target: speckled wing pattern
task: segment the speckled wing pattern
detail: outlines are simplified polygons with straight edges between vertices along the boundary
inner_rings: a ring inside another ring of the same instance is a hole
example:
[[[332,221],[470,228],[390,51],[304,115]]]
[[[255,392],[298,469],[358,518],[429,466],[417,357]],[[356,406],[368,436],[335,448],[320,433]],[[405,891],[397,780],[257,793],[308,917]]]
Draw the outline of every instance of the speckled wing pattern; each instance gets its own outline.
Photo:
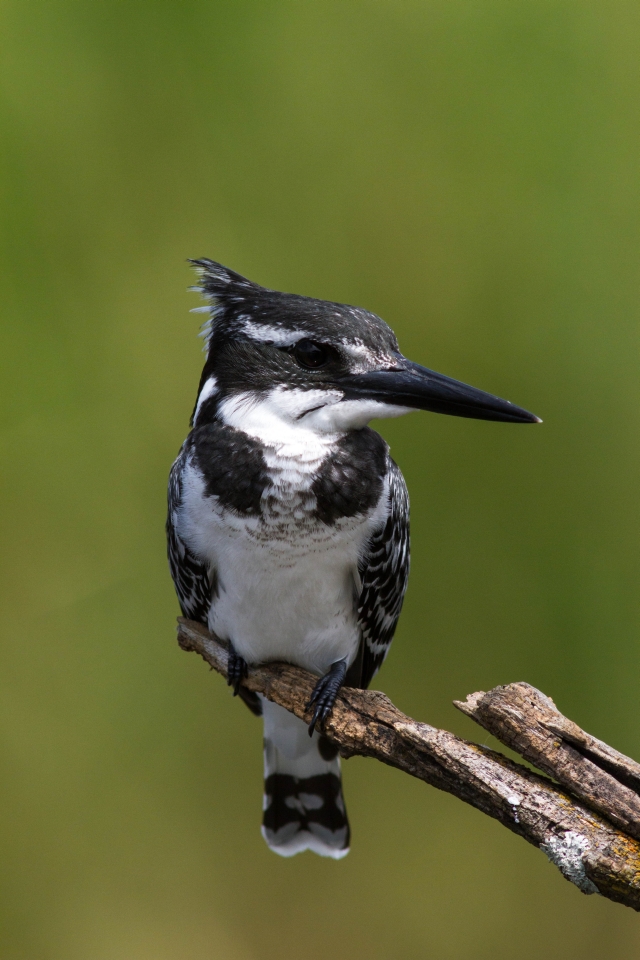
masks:
[[[182,474],[184,469],[187,451],[185,443],[173,465],[170,474],[168,492],[167,536],[169,565],[182,612],[186,618],[197,621],[207,626],[209,609],[212,601],[212,586],[206,566],[190,551],[177,532],[177,512],[182,500]]]
[[[360,561],[359,571],[362,582],[362,590],[359,598],[358,617],[362,632],[362,648],[361,687],[366,689],[386,657],[397,625],[407,585],[409,570],[409,499],[405,482],[400,469],[389,456],[388,479],[389,512],[385,523],[370,538],[367,551]]]

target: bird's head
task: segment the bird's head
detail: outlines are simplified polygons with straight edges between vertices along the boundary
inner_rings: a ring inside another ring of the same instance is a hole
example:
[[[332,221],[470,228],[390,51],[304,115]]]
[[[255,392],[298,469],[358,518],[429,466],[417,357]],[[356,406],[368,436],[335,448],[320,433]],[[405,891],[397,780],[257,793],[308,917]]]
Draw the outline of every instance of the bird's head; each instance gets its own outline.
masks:
[[[357,307],[269,290],[208,259],[190,261],[200,274],[200,284],[192,289],[202,293],[209,305],[196,309],[210,313],[203,329],[207,354],[193,417],[194,425],[200,425],[216,417],[263,440],[278,440],[284,427],[330,435],[364,427],[373,418],[395,417],[417,409],[479,419],[512,422],[539,422],[538,418],[511,403],[430,370],[403,357],[392,329],[376,315]]]

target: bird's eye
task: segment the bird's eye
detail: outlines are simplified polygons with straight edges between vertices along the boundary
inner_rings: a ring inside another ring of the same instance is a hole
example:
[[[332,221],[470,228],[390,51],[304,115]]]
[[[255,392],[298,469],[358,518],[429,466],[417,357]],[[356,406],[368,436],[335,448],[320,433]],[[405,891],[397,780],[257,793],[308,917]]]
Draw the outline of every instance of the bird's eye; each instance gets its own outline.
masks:
[[[316,369],[325,365],[329,359],[330,355],[329,350],[321,344],[309,339],[301,339],[294,347],[293,354],[297,362],[305,368]]]

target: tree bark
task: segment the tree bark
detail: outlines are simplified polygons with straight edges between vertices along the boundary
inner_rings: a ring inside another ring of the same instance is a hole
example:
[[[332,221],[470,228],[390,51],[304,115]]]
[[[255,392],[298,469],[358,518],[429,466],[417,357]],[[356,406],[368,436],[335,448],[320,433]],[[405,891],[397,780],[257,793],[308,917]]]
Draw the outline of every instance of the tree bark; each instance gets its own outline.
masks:
[[[360,755],[376,758],[453,795],[490,816],[543,851],[562,873],[585,894],[596,893],[640,911],[640,828],[640,799],[634,788],[640,789],[640,766],[584,732],[561,715],[550,700],[527,684],[515,684],[472,695],[457,707],[567,787],[563,787],[489,749],[403,715],[382,692],[342,688],[324,730],[345,757]],[[309,721],[308,701],[317,677],[297,667],[279,662],[251,667],[243,685],[277,703],[304,720]],[[199,653],[212,668],[226,677],[228,655],[224,644],[199,624],[179,617],[178,638],[181,648]]]
[[[464,703],[454,702],[456,707],[476,721],[501,741],[544,772],[553,777],[573,795],[635,838],[640,840],[640,765],[583,731],[559,712],[552,700],[527,683],[515,683],[470,695]]]

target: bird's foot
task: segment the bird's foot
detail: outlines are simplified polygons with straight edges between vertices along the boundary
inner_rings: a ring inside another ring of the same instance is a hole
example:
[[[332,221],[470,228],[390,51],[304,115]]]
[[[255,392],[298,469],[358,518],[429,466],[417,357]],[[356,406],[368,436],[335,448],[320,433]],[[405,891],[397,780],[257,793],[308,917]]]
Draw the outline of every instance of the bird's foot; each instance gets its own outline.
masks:
[[[241,682],[248,674],[248,666],[244,658],[236,653],[231,643],[229,643],[227,684],[233,687],[233,696],[237,696],[240,688]]]
[[[338,692],[344,681],[347,671],[347,660],[340,660],[332,665],[328,673],[317,682],[312,693],[306,709],[310,710],[315,705],[312,719],[309,725],[309,736],[313,735],[316,725],[323,726],[334,705]]]

